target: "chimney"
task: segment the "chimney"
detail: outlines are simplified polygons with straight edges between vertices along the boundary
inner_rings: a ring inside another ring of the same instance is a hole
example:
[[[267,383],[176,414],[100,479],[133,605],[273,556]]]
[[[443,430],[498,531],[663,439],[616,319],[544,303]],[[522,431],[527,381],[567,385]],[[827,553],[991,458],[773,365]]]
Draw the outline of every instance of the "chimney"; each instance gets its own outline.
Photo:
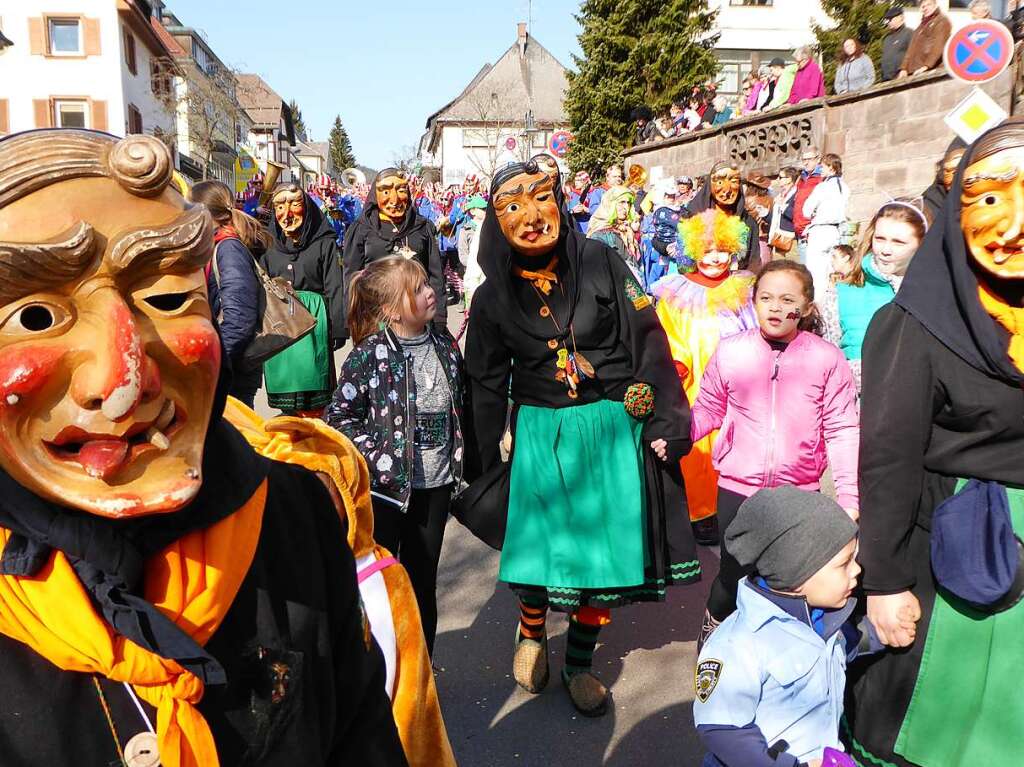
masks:
[[[521,58],[525,58],[526,49],[528,37],[527,26],[527,22],[519,22],[517,25],[517,43],[519,47]]]

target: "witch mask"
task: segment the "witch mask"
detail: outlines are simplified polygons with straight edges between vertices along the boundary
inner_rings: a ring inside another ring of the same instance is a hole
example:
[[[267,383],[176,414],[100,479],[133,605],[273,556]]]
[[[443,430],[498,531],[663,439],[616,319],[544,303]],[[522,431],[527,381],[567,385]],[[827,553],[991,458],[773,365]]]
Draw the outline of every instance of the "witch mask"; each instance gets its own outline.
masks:
[[[273,199],[274,214],[278,224],[285,235],[292,238],[297,237],[305,217],[305,197],[300,188],[290,184],[275,192]]]
[[[552,178],[543,172],[531,173],[525,172],[510,178],[494,191],[492,202],[500,229],[513,250],[527,257],[541,256],[551,251],[557,243],[560,233],[560,219],[558,206],[554,196]]]
[[[168,149],[153,137],[135,135],[124,139],[84,130],[22,132],[0,141],[0,466],[27,489],[54,502],[105,517],[125,517],[177,510],[199,491],[204,438],[211,415],[220,363],[220,343],[211,321],[203,270],[212,250],[212,221],[203,206],[190,206],[169,185],[173,167]]]
[[[406,177],[401,175],[387,175],[376,182],[376,199],[379,210],[389,219],[393,222],[399,222],[404,219],[410,203],[410,194],[409,183]]]
[[[739,196],[741,179],[739,170],[731,166],[725,166],[714,171],[711,175],[710,183],[712,196],[717,204],[722,207],[731,208],[736,205]]]
[[[967,249],[978,266],[997,279],[1024,279],[1024,146],[1011,147],[997,151],[974,162],[965,169],[963,176],[961,222]]]

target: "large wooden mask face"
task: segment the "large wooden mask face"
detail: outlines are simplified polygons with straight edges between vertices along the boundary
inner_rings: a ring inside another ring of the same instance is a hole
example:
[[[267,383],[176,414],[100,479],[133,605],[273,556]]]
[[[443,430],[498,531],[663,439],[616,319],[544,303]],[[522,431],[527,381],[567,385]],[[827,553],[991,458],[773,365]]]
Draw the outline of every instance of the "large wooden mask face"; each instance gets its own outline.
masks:
[[[190,206],[167,185],[172,167],[167,148],[151,137],[133,136],[121,141],[87,131],[51,131],[44,134],[25,134],[0,142],[0,392],[0,467],[33,492],[63,505],[106,517],[127,517],[177,510],[194,498],[201,484],[203,445],[212,409],[220,364],[220,342],[211,320],[203,269],[212,249],[212,221],[203,206]],[[41,183],[10,183],[12,170],[30,170],[35,163],[45,167]]]
[[[527,257],[541,256],[551,251],[557,243],[560,233],[560,219],[558,206],[554,196],[552,179],[546,173],[539,171],[535,173],[522,173],[507,180],[494,193],[492,202],[501,231],[514,250]]]
[[[967,249],[977,265],[996,279],[1024,279],[1024,146],[1003,149],[968,166],[963,174],[961,222]]]
[[[741,179],[739,171],[731,167],[725,167],[716,171],[711,177],[710,183],[712,196],[717,204],[725,208],[730,208],[735,206],[739,196]]]
[[[302,226],[305,216],[305,196],[301,190],[287,187],[275,193],[273,197],[274,214],[279,226],[287,237],[296,237]]]
[[[407,178],[399,175],[388,175],[378,180],[376,186],[376,199],[379,210],[393,222],[399,222],[404,219],[410,203],[410,192]]]

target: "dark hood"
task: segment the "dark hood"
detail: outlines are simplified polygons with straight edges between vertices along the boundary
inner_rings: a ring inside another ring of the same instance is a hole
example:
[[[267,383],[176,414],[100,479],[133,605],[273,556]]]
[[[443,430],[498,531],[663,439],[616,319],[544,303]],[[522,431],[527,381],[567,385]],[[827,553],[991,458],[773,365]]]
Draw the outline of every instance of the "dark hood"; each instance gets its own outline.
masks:
[[[739,259],[741,268],[745,268],[752,263],[758,262],[760,258],[759,227],[756,219],[752,216],[747,208],[747,200],[743,183],[742,179],[735,208],[735,212],[748,227],[750,231],[745,252],[741,253]],[[711,190],[711,173],[703,176],[703,183],[700,189],[694,197],[685,207],[683,216],[687,218],[701,213],[714,206]]]
[[[970,164],[978,144],[1000,132],[1012,131],[1020,136],[1022,121],[1012,119],[986,133],[968,149],[960,163],[950,191],[940,212],[912,260],[895,302],[920,321],[923,326],[944,345],[976,369],[990,376],[1019,385],[1024,385],[1024,374],[1018,370],[1008,356],[1010,336],[985,310],[978,295],[979,280],[971,262],[961,228],[961,201],[963,174]],[[998,295],[1013,287],[1007,281],[994,281],[988,284]],[[1011,305],[1019,306],[1019,299],[1009,299]]]
[[[946,158],[953,150],[962,149],[967,145],[957,136],[948,146],[937,168],[935,181],[922,193],[922,199],[932,222],[936,221],[940,215],[946,198],[947,192],[942,182],[943,176],[943,167]]]
[[[323,214],[320,208],[307,193],[303,192],[305,203],[305,214],[298,241],[294,242],[285,236],[276,218],[271,219],[275,243],[273,248],[280,252],[288,254],[298,254],[308,249],[316,240],[327,237],[334,241],[337,235]]]

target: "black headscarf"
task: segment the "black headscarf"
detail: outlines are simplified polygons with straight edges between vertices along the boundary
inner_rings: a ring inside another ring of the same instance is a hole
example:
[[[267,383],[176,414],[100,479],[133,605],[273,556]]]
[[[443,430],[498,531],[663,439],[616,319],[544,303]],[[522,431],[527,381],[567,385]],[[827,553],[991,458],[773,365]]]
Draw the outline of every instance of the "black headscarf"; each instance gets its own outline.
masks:
[[[270,463],[251,448],[241,434],[222,417],[231,380],[227,366],[223,366],[218,380],[211,418],[205,439],[202,468],[203,483],[195,499],[180,511],[117,521],[64,507],[36,495],[0,469],[0,525],[13,532],[0,557],[0,574],[34,576],[48,560],[54,548],[63,552],[106,621],[115,631],[145,649],[177,662],[207,684],[222,684],[227,680],[222,666],[194,640],[141,595],[146,559],[190,532],[209,527],[236,511],[250,498],[268,474]]]
[[[943,183],[943,168],[951,154],[955,151],[965,149],[967,145],[962,139],[956,136],[948,146],[937,168],[936,179],[922,194],[923,202],[931,221],[936,221],[939,217],[948,192]]]
[[[324,216],[320,208],[307,193],[302,191],[305,206],[303,220],[299,232],[299,236],[296,241],[286,236],[274,215],[272,225],[275,242],[273,249],[286,254],[293,254],[301,253],[308,249],[313,241],[322,237],[327,236],[334,240],[337,235]]]
[[[486,217],[481,228],[478,260],[486,279],[494,285],[497,299],[507,313],[516,317],[521,330],[533,338],[546,341],[551,338],[551,324],[547,323],[535,329],[534,315],[528,314],[516,299],[512,285],[515,278],[512,269],[514,264],[535,269],[539,264],[528,262],[514,252],[500,228],[493,202],[495,193],[505,183],[519,174],[534,174],[542,172],[534,162],[509,164],[497,172],[492,179]],[[583,253],[587,240],[575,228],[564,206],[560,206],[560,235],[554,250],[540,259],[546,265],[554,255],[558,256],[558,274],[566,289],[570,304],[566,317],[557,318],[562,330],[556,339],[563,340],[567,337],[579,299]]]
[[[377,200],[377,185],[380,180],[389,176],[406,176],[404,172],[396,168],[386,168],[378,173],[371,184],[361,216],[376,233],[380,239],[384,240],[390,248],[394,248],[395,243],[408,237],[417,224],[417,217],[416,206],[411,197],[404,218],[399,222],[391,222],[397,229],[393,232],[382,227],[381,215]]]
[[[760,263],[759,226],[757,221],[747,209],[744,186],[741,179],[739,192],[735,205],[735,215],[739,215],[744,224],[748,225],[750,233],[747,239],[746,251],[739,256],[740,268],[747,269]],[[709,173],[704,177],[702,186],[692,200],[684,207],[683,218],[690,218],[716,206],[711,189],[711,178],[716,171],[726,167],[734,167],[727,163],[721,162],[715,164]]]
[[[999,149],[1024,145],[1024,119],[1012,118],[982,135],[964,154],[943,208],[912,260],[895,302],[920,321],[923,326],[943,344],[974,368],[990,376],[1024,386],[1024,373],[1017,369],[1008,356],[1010,334],[987,313],[978,296],[978,278],[972,266],[961,227],[961,197],[964,172],[979,154],[979,146],[989,155]]]

